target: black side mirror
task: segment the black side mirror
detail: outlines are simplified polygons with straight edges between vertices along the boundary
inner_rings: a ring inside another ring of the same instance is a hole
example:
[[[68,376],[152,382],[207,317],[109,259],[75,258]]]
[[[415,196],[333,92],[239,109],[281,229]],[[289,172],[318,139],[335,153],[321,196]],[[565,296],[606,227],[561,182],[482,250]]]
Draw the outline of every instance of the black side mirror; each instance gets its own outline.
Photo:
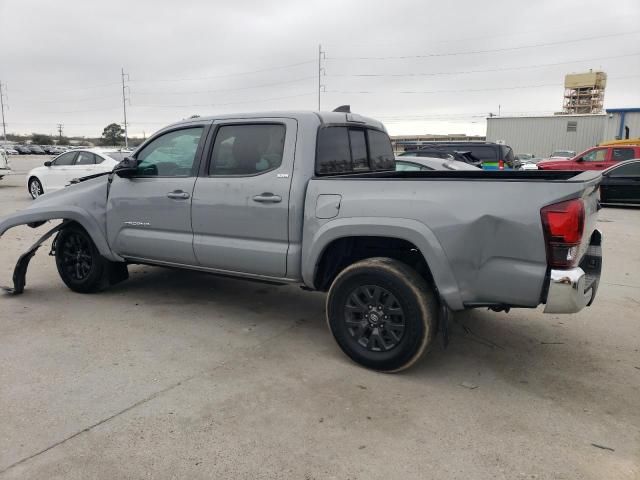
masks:
[[[584,157],[580,157],[575,160],[579,162],[584,161]]]
[[[126,157],[114,167],[113,172],[122,178],[130,178],[134,176],[137,171],[138,161],[130,157]]]
[[[52,162],[50,161],[46,161],[45,163],[44,161],[44,166],[46,167],[50,167],[52,166]]]

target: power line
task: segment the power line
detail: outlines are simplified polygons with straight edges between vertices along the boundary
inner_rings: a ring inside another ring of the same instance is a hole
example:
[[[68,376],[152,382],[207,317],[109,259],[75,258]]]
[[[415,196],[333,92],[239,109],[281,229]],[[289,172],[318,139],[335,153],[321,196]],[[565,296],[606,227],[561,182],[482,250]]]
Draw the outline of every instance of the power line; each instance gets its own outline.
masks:
[[[164,108],[181,108],[204,107],[216,107],[232,105],[252,103],[258,103],[284,99],[308,96],[312,94],[316,95],[316,92],[308,92],[306,93],[277,97],[273,97],[269,98],[226,103],[197,104],[179,105],[158,105],[150,104],[146,105],[142,104],[136,104],[137,107]]]
[[[426,73],[419,72],[417,73],[394,73],[372,74],[330,74],[329,77],[424,77],[454,75],[462,75],[480,73],[496,72],[520,70],[540,68],[552,66],[558,66],[593,61],[626,58],[640,55],[640,51],[635,53],[612,56],[589,58],[571,61],[531,65],[527,65],[512,67],[506,67],[486,69],[461,71],[434,72]]]
[[[120,85],[120,82],[113,82],[91,86],[81,87],[75,87],[70,89],[54,90],[42,90],[38,89],[38,92],[47,94],[50,93],[56,94],[60,93],[73,92],[75,93],[79,90],[86,90],[102,88],[109,86]],[[12,91],[18,93],[31,94],[32,92],[22,90]]]
[[[20,104],[38,105],[41,104],[52,104],[72,102],[77,102],[81,103],[86,102],[107,100],[107,99],[112,101],[120,98],[119,94],[116,98],[116,96],[112,94],[108,96],[96,97],[89,97],[77,99],[65,99],[36,101],[32,101],[20,102]]]
[[[316,62],[316,60],[308,60],[310,61],[299,62],[286,65],[272,67],[250,71],[239,72],[235,73],[217,75],[193,78],[164,79],[132,80],[133,83],[144,83],[167,82],[195,81],[222,78],[227,78],[236,76],[240,76],[284,69],[296,67],[302,65],[311,64]]]
[[[581,42],[598,39],[616,37],[637,34],[640,30],[636,31],[606,34],[569,40],[542,43],[500,48],[495,49],[475,50],[444,53],[432,53],[417,55],[366,57],[327,57],[328,60],[380,60],[403,59],[411,59],[468,55],[499,52],[514,51],[525,49],[542,47]]]
[[[555,83],[550,84],[542,84],[507,87],[498,87],[475,89],[436,90],[426,91],[350,91],[328,90],[327,93],[352,94],[387,94],[391,93],[398,94],[425,94],[448,93],[480,92],[489,91],[515,90],[520,89],[528,89],[552,87],[558,87],[562,85]],[[616,80],[640,77],[640,75],[630,75],[626,76],[620,76],[613,78]]]
[[[264,88],[272,86],[284,85],[294,83],[296,83],[316,78],[315,76],[304,77],[285,81],[242,87],[238,87],[222,89],[209,90],[191,91],[169,92],[139,92],[136,90],[136,95],[175,95],[192,94],[213,93],[217,93],[253,89]]]

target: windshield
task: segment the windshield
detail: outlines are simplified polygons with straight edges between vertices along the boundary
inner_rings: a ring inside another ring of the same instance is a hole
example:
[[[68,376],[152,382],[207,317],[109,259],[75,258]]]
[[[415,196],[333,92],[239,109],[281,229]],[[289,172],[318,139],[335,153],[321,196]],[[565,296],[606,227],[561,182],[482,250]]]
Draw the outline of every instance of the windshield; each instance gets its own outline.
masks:
[[[576,154],[574,153],[576,152],[559,150],[560,151],[554,151],[551,156],[556,157],[568,157],[566,158],[572,157]]]

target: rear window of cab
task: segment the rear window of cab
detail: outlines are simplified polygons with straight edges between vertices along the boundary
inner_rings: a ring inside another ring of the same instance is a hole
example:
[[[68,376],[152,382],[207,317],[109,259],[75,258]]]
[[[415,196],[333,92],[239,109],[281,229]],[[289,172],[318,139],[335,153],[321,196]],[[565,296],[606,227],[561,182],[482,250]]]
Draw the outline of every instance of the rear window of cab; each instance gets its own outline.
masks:
[[[385,132],[369,128],[340,126],[332,126],[319,129],[318,133],[315,171],[317,175],[328,175],[386,170],[394,170],[395,166],[394,154],[389,137]]]

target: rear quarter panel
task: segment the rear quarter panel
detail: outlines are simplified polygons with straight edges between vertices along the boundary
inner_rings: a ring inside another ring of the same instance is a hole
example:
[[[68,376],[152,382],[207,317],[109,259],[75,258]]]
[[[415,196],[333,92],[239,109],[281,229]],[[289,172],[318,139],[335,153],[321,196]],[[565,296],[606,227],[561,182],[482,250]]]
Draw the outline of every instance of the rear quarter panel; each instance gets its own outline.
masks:
[[[317,258],[327,244],[336,237],[353,235],[367,235],[367,225],[371,235],[386,235],[405,239],[415,244],[427,260],[441,295],[451,309],[458,310],[471,305],[502,303],[515,306],[536,307],[541,301],[547,270],[546,252],[539,210],[544,206],[585,194],[583,183],[536,181],[426,179],[313,179],[308,186],[303,247],[303,277],[308,285],[312,280]],[[341,194],[341,205],[337,216],[331,219],[318,219],[314,213],[318,194]]]

